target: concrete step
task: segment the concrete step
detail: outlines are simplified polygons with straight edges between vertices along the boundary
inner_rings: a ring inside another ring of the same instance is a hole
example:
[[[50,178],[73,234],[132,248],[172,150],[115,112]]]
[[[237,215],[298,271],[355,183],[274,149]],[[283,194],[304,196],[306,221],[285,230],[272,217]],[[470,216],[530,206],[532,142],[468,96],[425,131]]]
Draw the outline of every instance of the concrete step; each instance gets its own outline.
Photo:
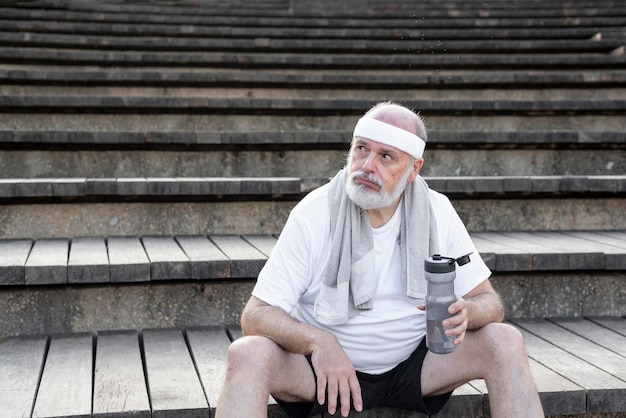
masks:
[[[0,305],[5,313],[0,320],[1,336],[77,332],[101,329],[113,329],[236,324],[257,276],[275,244],[275,235],[212,235],[86,237],[70,239],[0,239]],[[625,301],[626,267],[626,232],[620,231],[503,232],[472,233],[472,238],[486,263],[494,271],[493,285],[501,295],[509,318],[532,318],[550,316],[621,315]]]
[[[74,237],[95,235],[130,235],[215,233],[228,234],[280,233],[290,211],[307,192],[326,182],[329,178],[108,178],[0,179],[0,201],[2,205],[0,235],[7,238]],[[503,176],[499,177],[438,177],[426,178],[432,188],[448,196],[470,231],[626,229],[623,213],[625,176]]]
[[[154,114],[234,114],[253,115],[257,114],[278,116],[299,114],[332,115],[338,111],[357,116],[372,105],[373,99],[358,98],[337,100],[328,99],[241,97],[232,97],[218,98],[202,96],[196,97],[131,96],[119,95],[19,95],[6,94],[0,97],[0,112],[5,113],[102,113],[108,114],[129,113]],[[431,115],[462,114],[468,116],[483,115],[543,115],[624,115],[626,100],[612,97],[588,100],[571,98],[557,100],[525,98],[518,98],[489,100],[483,99],[468,100],[464,98],[442,98],[438,99],[404,98],[403,103],[415,109],[429,109],[423,113],[427,117]]]
[[[578,26],[567,24],[564,19],[560,22],[535,19],[534,24],[543,23],[534,29],[520,26],[518,22],[502,18],[490,25],[469,24],[458,19],[448,19],[441,23],[449,28],[443,29],[429,21],[420,25],[419,37],[416,31],[417,25],[413,22],[396,18],[393,26],[389,26],[389,18],[385,19],[340,20],[335,18],[332,25],[327,24],[321,19],[317,19],[320,25],[311,26],[312,18],[305,21],[295,18],[245,18],[234,20],[224,16],[206,17],[190,29],[191,25],[182,25],[163,22],[159,24],[151,23],[136,19],[131,23],[129,18],[125,23],[117,22],[113,25],[104,18],[87,23],[68,19],[67,14],[51,21],[52,15],[42,16],[38,19],[16,20],[26,17],[13,10],[13,13],[3,13],[4,19],[0,19],[3,32],[27,33],[46,33],[59,34],[78,33],[91,36],[165,36],[179,38],[264,38],[313,39],[359,39],[396,40],[404,38],[425,40],[470,39],[498,39],[503,40],[520,39],[527,40],[566,39],[590,39],[599,34],[604,38],[606,33],[620,30],[625,19],[617,17],[609,17],[605,20],[587,18]],[[114,16],[107,20],[114,20]]]
[[[173,131],[104,131],[0,130],[0,178],[83,177],[201,177],[205,176],[226,177],[254,176],[263,177],[331,177],[344,165],[351,131],[269,131],[265,132]],[[621,132],[603,131],[598,132],[569,130],[565,131],[433,131],[429,132],[425,165],[422,170],[423,176],[492,176],[609,175],[626,172],[626,146]]]
[[[298,69],[280,68],[270,69],[260,72],[252,69],[195,67],[191,70],[177,67],[154,67],[136,68],[119,67],[106,69],[75,65],[31,65],[27,63],[14,64],[0,64],[0,79],[4,85],[37,86],[48,85],[79,86],[139,86],[184,87],[275,88],[288,89],[295,88],[306,89],[329,88],[345,90],[352,88],[386,89],[395,92],[406,88],[447,90],[456,89],[513,89],[541,88],[553,90],[560,88],[608,88],[624,86],[626,77],[622,71],[609,69],[564,68],[525,70],[492,70],[468,71],[439,69],[435,70],[422,70],[418,68],[390,70],[333,68],[329,69],[302,68]]]
[[[494,53],[476,55],[463,53],[451,54],[442,54],[418,53],[375,55],[363,53],[359,54],[314,54],[291,52],[272,54],[260,52],[162,52],[158,54],[150,52],[71,50],[40,48],[8,47],[0,50],[0,60],[5,63],[18,64],[23,62],[31,64],[74,65],[105,65],[114,67],[129,66],[156,67],[191,67],[252,68],[256,69],[279,68],[291,69],[296,68],[329,69],[333,68],[356,69],[368,68],[372,69],[399,70],[408,68],[436,70],[449,69],[461,70],[528,69],[540,69],[562,67],[617,70],[623,67],[625,59],[621,47],[603,53],[551,54],[526,53],[518,55]]]
[[[456,38],[436,41],[416,39],[391,39],[386,40],[368,39],[364,40],[340,38],[330,39],[300,38],[268,38],[233,37],[225,38],[221,36],[185,37],[133,36],[112,36],[92,35],[8,32],[0,32],[0,47],[49,48],[122,51],[127,50],[156,51],[218,51],[225,52],[236,51],[295,52],[305,50],[309,53],[357,53],[366,51],[378,54],[395,54],[398,50],[428,53],[436,52],[456,54],[461,53],[472,53],[485,54],[505,52],[516,54],[522,53],[555,54],[570,53],[568,54],[589,53],[607,54],[623,45],[616,39],[594,39],[592,43],[588,39],[523,39],[489,39],[482,41],[465,37],[463,31],[456,32]]]
[[[0,394],[6,412],[11,415],[16,411],[32,410],[40,416],[97,416],[102,413],[119,416],[213,416],[226,371],[226,351],[231,341],[240,336],[241,332],[237,326],[125,330],[59,335],[42,334],[37,336],[7,338],[0,348],[0,367],[5,377]],[[524,334],[531,362],[531,370],[537,384],[546,417],[573,415],[581,418],[618,416],[626,410],[623,373],[626,354],[623,349],[626,338],[623,317],[590,317],[586,318],[554,318],[514,323]],[[489,416],[488,393],[484,381],[474,380],[457,389],[448,403],[438,416],[445,418],[462,418]],[[426,418],[425,415],[386,408],[379,408],[349,417],[384,418]],[[268,401],[268,416],[275,418],[284,417],[271,397]]]

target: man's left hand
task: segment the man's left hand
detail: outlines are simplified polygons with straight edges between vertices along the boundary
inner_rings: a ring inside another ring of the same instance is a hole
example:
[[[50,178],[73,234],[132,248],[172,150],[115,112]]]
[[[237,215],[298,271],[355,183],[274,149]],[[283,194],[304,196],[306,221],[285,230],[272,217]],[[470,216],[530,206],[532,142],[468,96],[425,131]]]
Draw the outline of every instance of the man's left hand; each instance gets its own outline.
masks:
[[[454,344],[458,345],[463,342],[468,325],[468,316],[467,301],[462,298],[458,298],[456,302],[452,303],[448,308],[448,313],[452,315],[451,317],[444,320],[443,325],[446,335],[454,338]]]

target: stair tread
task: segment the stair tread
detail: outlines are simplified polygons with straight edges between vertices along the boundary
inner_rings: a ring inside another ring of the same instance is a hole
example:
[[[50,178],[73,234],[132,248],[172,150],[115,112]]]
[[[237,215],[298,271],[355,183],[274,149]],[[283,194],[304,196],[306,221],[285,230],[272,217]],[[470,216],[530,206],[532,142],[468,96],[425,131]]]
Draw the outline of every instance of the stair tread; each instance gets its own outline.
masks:
[[[238,326],[222,327],[211,326],[182,329],[173,328],[118,331],[101,331],[96,334],[83,333],[30,337],[6,337],[0,347],[1,358],[0,369],[5,377],[0,385],[0,397],[5,412],[35,409],[38,413],[73,413],[80,408],[88,409],[92,405],[91,392],[73,392],[73,397],[59,396],[64,389],[73,387],[72,382],[85,381],[84,389],[94,387],[93,413],[149,415],[154,410],[175,415],[191,410],[214,410],[226,370],[226,351],[230,341],[229,334],[238,339],[242,332]],[[623,379],[624,351],[626,337],[602,325],[610,322],[617,329],[626,326],[626,319],[618,317],[576,317],[513,321],[514,325],[523,331],[532,369],[546,415],[559,415],[621,412],[626,406],[626,384]],[[458,411],[473,411],[480,415],[488,392],[483,382],[478,379],[457,389],[448,406],[438,415],[444,417],[458,417]],[[68,386],[46,384],[53,378],[67,380]],[[267,403],[274,414],[280,414],[271,398]],[[92,357],[96,365],[94,375],[90,377]],[[23,396],[6,396],[14,390]],[[176,384],[170,379],[172,372],[177,375]],[[64,358],[72,358],[72,364],[67,363]]]
[[[162,236],[89,238],[100,245],[84,246],[86,238],[25,240],[0,240],[0,285],[81,284],[108,282],[244,278],[255,278],[263,266],[276,240],[272,235],[200,235],[174,237]],[[626,231],[564,231],[540,232],[471,232],[477,248],[491,269],[496,272],[598,270],[626,270]],[[102,274],[81,276],[80,280],[73,280],[72,270],[78,258],[83,269],[105,266]],[[105,241],[108,252],[103,252]],[[212,253],[203,253],[209,247]]]

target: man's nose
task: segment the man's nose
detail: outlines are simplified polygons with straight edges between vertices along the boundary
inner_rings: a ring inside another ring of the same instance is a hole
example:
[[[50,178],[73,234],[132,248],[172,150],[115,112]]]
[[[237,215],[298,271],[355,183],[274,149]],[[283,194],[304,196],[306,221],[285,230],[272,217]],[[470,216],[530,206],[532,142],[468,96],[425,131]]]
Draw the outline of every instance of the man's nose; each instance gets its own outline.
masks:
[[[362,166],[362,170],[363,170],[367,172],[374,172],[376,168],[375,164],[374,155],[373,153],[370,153],[365,160]]]

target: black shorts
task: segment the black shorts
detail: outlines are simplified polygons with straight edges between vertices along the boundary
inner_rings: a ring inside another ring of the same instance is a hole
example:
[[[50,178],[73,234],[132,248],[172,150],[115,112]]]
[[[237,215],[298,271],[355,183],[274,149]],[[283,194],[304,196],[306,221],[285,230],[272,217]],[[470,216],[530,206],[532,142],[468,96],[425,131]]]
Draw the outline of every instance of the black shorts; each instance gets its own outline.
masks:
[[[383,406],[419,412],[432,415],[438,413],[450,397],[452,392],[442,395],[427,397],[423,397],[421,393],[421,372],[423,361],[428,351],[424,339],[408,359],[399,364],[391,370],[379,375],[373,375],[357,371],[357,377],[360,383],[364,409],[370,409],[376,407]],[[311,417],[327,412],[327,406],[314,402],[286,402],[276,399],[278,403],[290,418],[304,418]],[[306,356],[313,371],[314,377],[316,379],[310,356]]]

